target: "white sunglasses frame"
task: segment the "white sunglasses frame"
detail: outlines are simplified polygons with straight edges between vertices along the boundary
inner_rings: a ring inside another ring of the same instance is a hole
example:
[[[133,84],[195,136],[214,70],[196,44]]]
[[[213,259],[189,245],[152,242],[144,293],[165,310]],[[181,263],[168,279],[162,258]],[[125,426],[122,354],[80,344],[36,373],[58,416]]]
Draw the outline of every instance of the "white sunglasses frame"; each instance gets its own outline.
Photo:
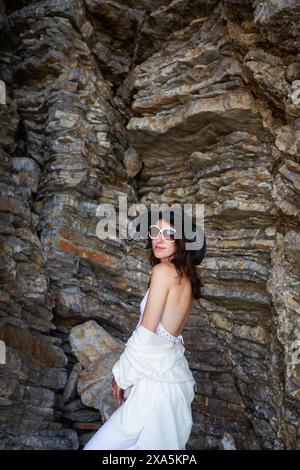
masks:
[[[162,233],[162,236],[165,241],[173,243],[175,242],[175,238],[174,240],[169,240],[165,239],[164,234],[164,230],[170,230],[174,231],[174,235],[176,233],[176,229],[171,227],[170,228],[166,228],[162,229],[158,226],[154,224],[153,224],[151,225],[150,225],[148,233],[151,240],[155,240],[158,239],[160,234]],[[153,238],[150,236],[150,231],[151,227],[155,227],[159,229],[159,233],[158,233],[157,237]]]

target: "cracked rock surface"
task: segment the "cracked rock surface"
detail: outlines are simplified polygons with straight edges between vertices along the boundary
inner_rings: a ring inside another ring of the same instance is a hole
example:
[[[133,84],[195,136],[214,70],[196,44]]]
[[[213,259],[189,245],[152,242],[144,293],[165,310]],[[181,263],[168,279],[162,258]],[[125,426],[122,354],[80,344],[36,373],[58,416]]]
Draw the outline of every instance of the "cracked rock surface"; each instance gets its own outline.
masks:
[[[300,8],[298,0],[115,0],[13,0],[0,2],[0,94],[5,90],[5,101],[0,98],[0,340],[6,356],[0,365],[0,449],[80,449],[101,424],[113,404],[109,396],[105,406],[96,392],[106,393],[104,384],[108,364],[98,364],[89,375],[74,353],[70,341],[70,331],[101,327],[117,341],[126,342],[139,317],[139,304],[147,288],[150,270],[143,244],[129,239],[97,238],[97,205],[105,203],[119,207],[119,198],[127,197],[128,203],[204,203],[207,256],[198,270],[204,285],[201,300],[194,307],[184,334],[187,358],[198,385],[193,406],[194,426],[186,449],[300,449],[300,154]],[[88,388],[99,374],[103,388]],[[92,396],[84,403],[80,395],[86,386]]]

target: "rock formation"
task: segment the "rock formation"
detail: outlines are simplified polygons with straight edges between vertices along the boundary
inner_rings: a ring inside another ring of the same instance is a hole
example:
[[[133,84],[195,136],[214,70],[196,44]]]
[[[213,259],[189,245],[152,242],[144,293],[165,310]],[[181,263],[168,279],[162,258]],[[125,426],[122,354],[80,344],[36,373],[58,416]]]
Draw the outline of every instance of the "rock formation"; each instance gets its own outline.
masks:
[[[299,268],[300,168],[300,3],[296,0],[42,0],[0,0],[0,79],[6,95],[0,106],[0,208],[1,306],[0,335],[6,358],[0,366],[0,447],[11,449],[79,449],[101,424],[99,412],[81,401],[76,389],[81,369],[68,341],[71,329],[91,320],[123,342],[137,322],[139,303],[145,291],[150,270],[143,243],[110,236],[103,241],[96,236],[97,205],[106,203],[118,206],[119,198],[127,197],[128,203],[204,203],[207,256],[199,270],[204,285],[202,299],[194,308],[184,334],[188,360],[198,384],[193,407],[194,424],[188,449],[300,449],[300,272]]]

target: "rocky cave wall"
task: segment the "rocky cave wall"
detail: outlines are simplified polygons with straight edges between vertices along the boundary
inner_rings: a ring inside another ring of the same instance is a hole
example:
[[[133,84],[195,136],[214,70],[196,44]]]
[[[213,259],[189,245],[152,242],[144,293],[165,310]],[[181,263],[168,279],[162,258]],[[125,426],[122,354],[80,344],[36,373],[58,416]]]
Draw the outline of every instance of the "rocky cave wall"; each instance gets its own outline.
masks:
[[[79,449],[101,424],[98,411],[84,406],[75,388],[80,368],[69,346],[70,328],[92,319],[117,338],[125,340],[138,320],[138,305],[147,287],[149,270],[143,243],[109,239],[101,240],[96,236],[97,204],[110,203],[117,207],[120,197],[128,197],[128,203],[204,203],[207,256],[199,270],[204,286],[202,299],[194,308],[184,334],[187,358],[198,385],[193,408],[194,425],[187,449],[300,449],[300,364],[299,267],[300,153],[300,6],[297,0],[211,0],[121,0],[51,0],[41,1],[15,0],[0,3],[1,38],[0,79],[5,85],[6,102],[0,104],[0,141],[1,171],[0,212],[1,300],[0,338],[5,346],[6,362],[0,365],[0,449]]]

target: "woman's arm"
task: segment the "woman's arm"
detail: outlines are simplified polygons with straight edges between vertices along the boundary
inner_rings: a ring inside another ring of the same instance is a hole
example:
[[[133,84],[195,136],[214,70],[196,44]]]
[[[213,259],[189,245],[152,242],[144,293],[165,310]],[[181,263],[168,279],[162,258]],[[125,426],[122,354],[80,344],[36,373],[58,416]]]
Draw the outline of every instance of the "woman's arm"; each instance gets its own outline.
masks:
[[[140,341],[141,338],[146,339],[145,335],[134,331],[126,343],[125,348],[119,359],[113,366],[112,371],[117,385],[124,390],[128,387],[137,383],[140,378],[155,373],[155,369],[151,369],[151,354],[147,354],[142,357],[138,354],[143,350],[143,345]],[[173,269],[163,263],[153,266],[147,302],[144,311],[142,320],[138,328],[142,325],[148,332],[148,337],[154,333],[162,315],[172,281]]]
[[[113,394],[117,401],[118,401],[119,405],[121,405],[124,399],[124,390],[118,386],[117,381],[116,383],[115,378],[113,378],[112,382],[112,386]]]
[[[144,327],[154,332],[156,331],[156,328],[161,319],[169,292],[172,281],[173,269],[169,266],[164,263],[159,263],[152,268],[152,273],[148,296],[143,315],[141,323]]]

